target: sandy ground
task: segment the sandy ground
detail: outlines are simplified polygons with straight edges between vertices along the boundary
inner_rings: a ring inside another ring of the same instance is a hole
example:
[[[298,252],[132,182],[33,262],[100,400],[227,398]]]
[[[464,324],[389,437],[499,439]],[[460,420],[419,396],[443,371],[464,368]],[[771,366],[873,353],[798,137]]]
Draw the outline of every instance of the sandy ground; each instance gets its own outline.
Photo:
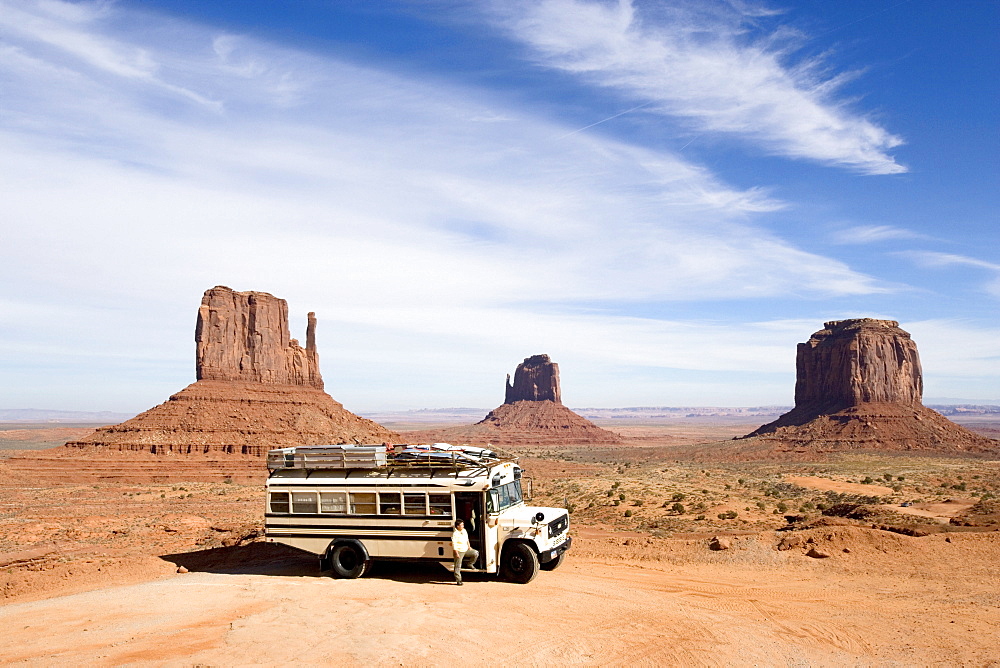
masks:
[[[768,555],[769,564],[760,564],[761,548],[752,537],[732,552],[697,566],[579,556],[525,586],[469,575],[465,587],[455,587],[443,567],[382,565],[372,576],[353,581],[316,575],[313,559],[292,554],[269,563],[203,570],[0,608],[0,663],[7,665],[344,665],[514,665],[777,665],[800,666],[886,665],[997,665],[997,640],[1000,636],[1000,589],[996,574],[976,584],[959,578],[938,563],[922,570],[904,556],[897,577],[887,577],[872,561],[863,540],[853,554],[812,561],[793,551]],[[1000,544],[965,535],[926,548],[959,553],[965,540],[970,550],[995,550]]]
[[[975,499],[1000,495],[1000,462],[863,457],[807,464],[684,464],[670,457],[671,447],[639,441],[631,447],[522,453],[522,462],[535,477],[538,503],[573,503],[573,548],[563,566],[521,586],[470,573],[460,589],[443,567],[381,564],[366,578],[340,581],[318,573],[315,557],[258,541],[263,495],[260,485],[220,480],[196,482],[44,481],[0,458],[0,665],[31,666],[440,665],[464,665],[921,666],[1000,666],[1000,524],[954,525]],[[872,528],[874,521],[821,516],[815,507],[830,494],[880,496],[881,508],[931,523],[937,532],[919,536]],[[787,528],[779,504],[826,525]],[[708,549],[712,535],[725,536],[732,546],[720,552]],[[672,436],[680,441],[699,438],[686,427]],[[860,483],[890,475],[892,487]],[[737,519],[723,519],[716,514],[727,508],[740,511]],[[676,497],[687,507],[681,514],[669,509]]]

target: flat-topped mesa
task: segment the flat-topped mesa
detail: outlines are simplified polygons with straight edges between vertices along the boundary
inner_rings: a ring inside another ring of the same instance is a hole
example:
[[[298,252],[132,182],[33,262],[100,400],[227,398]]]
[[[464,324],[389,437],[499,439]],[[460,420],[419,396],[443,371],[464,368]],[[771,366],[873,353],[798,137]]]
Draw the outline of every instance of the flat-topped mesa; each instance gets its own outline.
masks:
[[[886,403],[920,407],[923,389],[921,368],[916,345],[908,333],[900,329],[897,321],[863,318],[828,322],[805,343],[798,344],[796,364],[797,374],[795,393],[796,409],[826,413],[866,403]]]
[[[513,404],[519,401],[551,401],[557,404],[561,404],[561,395],[558,364],[551,362],[549,355],[543,354],[525,358],[523,362],[517,366],[512,384],[509,373],[506,382],[505,404]]]
[[[307,386],[323,390],[315,339],[316,318],[314,313],[309,312],[305,348],[290,337],[287,302],[268,293],[252,291],[238,292],[224,286],[217,286],[205,291],[199,310],[195,335],[196,347],[196,376],[198,380],[212,380]]]
[[[758,442],[739,455],[748,458],[816,456],[823,453],[853,450],[931,452],[980,456],[998,453],[998,443],[963,428],[922,404],[922,372],[915,342],[894,321],[863,318],[828,322],[805,343],[797,344],[795,408],[743,438],[758,438]]]

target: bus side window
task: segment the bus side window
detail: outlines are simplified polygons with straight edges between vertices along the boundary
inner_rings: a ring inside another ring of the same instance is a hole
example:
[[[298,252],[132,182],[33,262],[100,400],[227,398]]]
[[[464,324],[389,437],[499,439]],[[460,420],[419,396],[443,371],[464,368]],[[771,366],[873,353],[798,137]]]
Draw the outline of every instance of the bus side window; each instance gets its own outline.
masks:
[[[403,493],[404,507],[404,514],[409,515],[427,515],[427,497],[425,493]]]
[[[401,510],[400,493],[396,492],[379,492],[379,510],[380,514],[388,514],[397,515],[401,514]]]
[[[346,493],[342,492],[323,492],[320,494],[321,508],[321,513],[342,514],[346,514],[347,510],[347,504]]]
[[[452,513],[451,508],[451,494],[428,494],[429,498],[430,514],[450,518]]]
[[[376,493],[350,493],[351,511],[352,514],[359,514],[372,515],[376,514]]]
[[[318,513],[317,496],[315,492],[292,492],[292,513]]]
[[[289,492],[270,492],[270,512],[275,513],[289,513]]]

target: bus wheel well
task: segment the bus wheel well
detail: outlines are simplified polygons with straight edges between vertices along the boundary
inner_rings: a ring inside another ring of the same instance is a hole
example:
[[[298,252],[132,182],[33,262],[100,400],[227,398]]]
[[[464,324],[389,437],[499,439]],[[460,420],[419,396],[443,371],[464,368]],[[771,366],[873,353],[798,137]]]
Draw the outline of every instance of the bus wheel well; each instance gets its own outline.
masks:
[[[370,568],[371,558],[363,544],[359,541],[354,539],[337,539],[330,544],[323,559],[329,566],[335,576],[342,578],[356,578],[361,576]]]
[[[501,574],[504,578],[510,581],[523,584],[530,582],[537,574],[540,566],[536,546],[530,541],[513,539],[505,542],[502,549],[500,562]]]

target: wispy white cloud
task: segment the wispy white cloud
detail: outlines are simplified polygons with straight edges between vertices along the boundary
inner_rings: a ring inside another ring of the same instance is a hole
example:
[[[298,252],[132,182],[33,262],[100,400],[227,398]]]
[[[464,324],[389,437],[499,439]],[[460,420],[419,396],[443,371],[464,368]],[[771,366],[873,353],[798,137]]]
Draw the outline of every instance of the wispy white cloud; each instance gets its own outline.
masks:
[[[903,141],[869,120],[848,109],[846,101],[836,99],[838,88],[853,74],[828,75],[820,60],[801,59],[793,62],[791,42],[797,36],[785,29],[754,39],[749,37],[745,19],[776,13],[763,7],[738,9],[734,4],[676,1],[639,10],[630,0],[532,0],[496,3],[498,17],[511,33],[530,47],[540,64],[578,75],[593,83],[615,89],[644,105],[644,110],[685,119],[695,130],[736,136],[757,144],[772,153],[846,167],[870,174],[887,174],[907,171],[886,152]]]
[[[985,270],[990,277],[982,287],[983,291],[994,297],[1000,298],[1000,264],[956,254],[933,251],[902,251],[896,254],[911,260],[919,266],[930,268],[940,268],[961,266]]]
[[[902,228],[886,225],[861,225],[838,230],[831,235],[831,239],[834,243],[844,245],[861,245],[899,239],[929,239],[926,235]]]
[[[602,305],[676,300],[869,295],[887,288],[836,260],[800,250],[758,225],[757,219],[786,205],[763,190],[731,188],[706,169],[671,155],[602,138],[525,114],[480,91],[447,86],[145,15],[141,36],[121,27],[127,7],[0,2],[29,18],[4,18],[5,56],[0,61],[5,107],[0,122],[0,196],[4,203],[4,242],[0,247],[0,299],[39,315],[3,332],[3,340],[62,355],[74,347],[82,358],[104,358],[113,346],[133,351],[152,346],[179,369],[187,368],[193,314],[202,290],[217,284],[272,292],[321,315],[325,372],[338,389],[337,378],[354,377],[356,392],[386,393],[365,371],[365,364],[415,378],[410,388],[392,390],[416,406],[421,396],[445,396],[455,379],[474,367],[493,373],[492,354],[509,361],[543,350],[589,368],[653,360],[653,366],[705,371],[761,369],[779,357],[769,334],[749,353],[724,344],[724,328],[610,316]],[[58,48],[30,16],[77,36],[57,39]],[[130,332],[126,342],[104,339],[101,332]],[[599,404],[602,391],[594,384],[583,395]],[[36,380],[65,393],[59,377]],[[117,69],[82,51],[125,63]],[[422,361],[447,360],[433,369]]]

